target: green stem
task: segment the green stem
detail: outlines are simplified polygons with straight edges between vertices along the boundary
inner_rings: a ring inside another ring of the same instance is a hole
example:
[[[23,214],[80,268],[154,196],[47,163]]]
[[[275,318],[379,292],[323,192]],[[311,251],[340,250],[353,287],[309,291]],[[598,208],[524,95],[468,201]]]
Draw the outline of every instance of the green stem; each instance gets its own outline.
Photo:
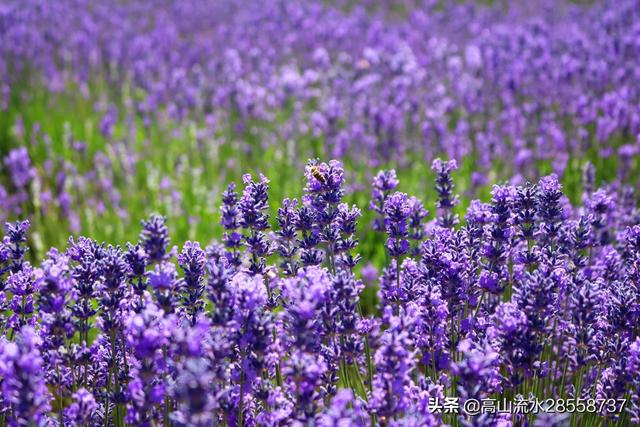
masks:
[[[365,352],[367,368],[367,377],[369,392],[372,392],[373,368],[372,364],[371,351],[368,334],[364,336],[365,343]],[[362,308],[359,300],[357,304],[357,309],[360,316],[362,319]]]
[[[475,318],[477,315],[479,311],[483,301],[485,294],[486,293],[482,292],[477,304],[477,305],[474,311],[473,317]]]
[[[241,367],[240,382],[240,392],[238,408],[238,427],[242,427],[243,425],[243,411],[244,389],[244,373],[242,370],[242,360],[241,358],[240,369]]]
[[[353,387],[350,380],[348,372],[348,366],[346,362],[346,359],[343,355],[341,362],[341,367],[343,372],[344,378],[344,380],[346,387],[353,390]],[[344,348],[344,337],[340,335],[340,340],[341,348]]]
[[[109,411],[111,386],[112,374],[112,367],[110,367],[109,370],[107,382],[106,398],[106,402],[104,410],[104,427],[108,427],[109,423],[108,424],[109,416]]]

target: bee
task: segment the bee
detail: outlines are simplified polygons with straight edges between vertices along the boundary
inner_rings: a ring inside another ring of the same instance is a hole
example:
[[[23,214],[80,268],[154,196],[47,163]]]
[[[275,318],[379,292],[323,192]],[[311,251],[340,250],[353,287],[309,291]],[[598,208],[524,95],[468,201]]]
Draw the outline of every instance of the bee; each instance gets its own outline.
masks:
[[[319,166],[313,164],[310,168],[310,172],[313,177],[321,183],[321,184],[326,185],[327,181],[326,177],[324,175],[321,170]]]
[[[370,62],[366,59],[362,58],[364,59],[360,59],[357,63],[357,68],[361,70],[365,70],[369,68],[370,68]]]

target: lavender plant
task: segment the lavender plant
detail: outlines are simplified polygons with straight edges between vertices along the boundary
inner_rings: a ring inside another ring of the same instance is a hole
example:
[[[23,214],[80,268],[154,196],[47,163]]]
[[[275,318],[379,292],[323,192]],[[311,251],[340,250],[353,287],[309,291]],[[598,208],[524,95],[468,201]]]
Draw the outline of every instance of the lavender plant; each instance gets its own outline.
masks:
[[[180,252],[167,250],[169,231],[158,216],[144,223],[140,241],[123,249],[84,238],[70,239],[67,250],[51,249],[37,268],[23,260],[28,248],[28,223],[8,223],[0,249],[2,268],[0,358],[0,425],[54,424],[69,425],[362,425],[627,425],[638,422],[640,287],[638,283],[640,252],[640,214],[628,201],[629,190],[608,186],[592,191],[582,206],[568,206],[556,176],[544,177],[537,185],[495,186],[490,204],[474,201],[461,220],[453,220],[453,188],[446,185],[452,176],[439,177],[439,214],[428,223],[422,222],[428,215],[419,199],[400,192],[386,194],[381,215],[388,241],[380,247],[390,255],[381,277],[376,314],[367,317],[362,312],[363,274],[355,265],[357,208],[341,204],[346,173],[338,162],[317,163],[308,168],[306,193],[301,205],[289,198],[282,202],[273,234],[267,214],[268,180],[245,178],[246,187],[234,213],[235,200],[228,191],[221,215],[228,225],[224,239],[242,227],[244,245],[202,247],[195,241],[186,242]],[[474,411],[473,401],[495,402],[500,398],[513,405],[510,411]],[[537,410],[525,411],[512,408],[538,402]],[[308,263],[314,250],[323,255],[317,263]],[[373,206],[381,199],[375,189]],[[555,408],[546,406],[554,398]]]
[[[309,425],[328,426],[551,426],[640,424],[640,215],[637,191],[640,173],[639,0],[470,2],[400,0],[391,2],[245,0],[153,1],[3,0],[0,4],[0,223],[6,223],[0,253],[0,426],[193,426]],[[478,399],[488,406],[483,414],[471,409]]]

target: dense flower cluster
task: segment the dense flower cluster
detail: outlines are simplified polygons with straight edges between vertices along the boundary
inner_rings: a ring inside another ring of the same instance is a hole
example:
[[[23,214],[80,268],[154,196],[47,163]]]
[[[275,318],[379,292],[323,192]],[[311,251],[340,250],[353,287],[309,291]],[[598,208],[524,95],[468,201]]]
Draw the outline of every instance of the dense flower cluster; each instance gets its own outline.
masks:
[[[343,203],[345,172],[340,162],[309,161],[303,200],[284,199],[273,222],[265,213],[269,202],[268,179],[245,176],[240,197],[230,185],[223,198],[224,245],[214,243],[204,249],[196,242],[185,242],[181,248],[169,248],[169,233],[162,217],[156,215],[143,222],[139,241],[123,249],[82,237],[70,240],[66,250],[51,249],[37,268],[27,261],[28,222],[8,223],[0,248],[0,425],[86,425],[269,426],[294,425],[342,426],[519,425],[561,425],[563,414],[442,413],[435,410],[432,402],[453,397],[464,401],[491,397],[628,399],[622,410],[570,415],[578,426],[600,421],[620,425],[640,421],[640,211],[627,201],[630,189],[610,184],[586,193],[581,207],[569,204],[555,175],[544,177],[536,184],[495,186],[489,203],[474,201],[459,220],[451,178],[456,163],[436,161],[437,213],[430,219],[421,201],[402,192],[394,171],[381,171],[373,181],[372,204],[380,216],[376,232],[386,236],[387,265],[379,278],[377,315],[366,315],[360,302],[365,283],[360,279],[358,243],[354,236],[359,210]]]

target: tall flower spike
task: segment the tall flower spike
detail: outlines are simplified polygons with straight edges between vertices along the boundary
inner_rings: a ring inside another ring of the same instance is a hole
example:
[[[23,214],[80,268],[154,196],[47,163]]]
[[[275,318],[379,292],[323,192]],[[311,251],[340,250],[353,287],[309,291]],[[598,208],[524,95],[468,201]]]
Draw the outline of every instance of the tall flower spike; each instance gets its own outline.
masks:
[[[502,303],[496,309],[495,320],[497,339],[500,346],[500,354],[506,366],[507,379],[511,382],[511,387],[516,387],[523,381],[526,376],[532,375],[531,369],[533,366],[533,362],[537,360],[542,347],[529,327],[526,314],[513,303]]]
[[[325,328],[326,324],[323,309],[329,301],[332,283],[327,271],[318,267],[309,267],[299,270],[296,276],[284,280],[282,292],[284,311],[283,316],[287,332],[284,342],[285,346],[291,346],[306,352],[318,352],[326,332]],[[335,327],[335,319],[331,319],[330,325]]]
[[[350,252],[358,246],[358,240],[354,237],[356,230],[357,220],[361,215],[360,211],[356,206],[352,206],[350,210],[345,203],[341,203],[338,207],[338,214],[335,222],[340,234],[340,238],[336,245],[335,252],[337,256],[337,266],[351,270],[354,268],[361,258],[359,254],[354,255]]]
[[[407,254],[409,250],[408,232],[407,221],[411,213],[411,211],[406,194],[397,192],[388,197],[384,206],[385,222],[385,227],[388,237],[386,246],[390,256],[397,259]]]
[[[6,286],[13,296],[9,306],[13,313],[9,318],[6,325],[16,331],[26,325],[35,327],[36,323],[36,318],[32,316],[34,313],[34,301],[37,290],[37,284],[34,270],[29,263],[24,263],[22,270],[10,275]]]
[[[517,188],[514,206],[515,217],[514,221],[518,228],[518,236],[520,239],[529,243],[533,241],[535,235],[536,215],[536,202],[538,189],[537,186],[531,185],[525,185],[527,186]]]
[[[409,337],[409,332],[400,326],[403,319],[390,317],[391,328],[384,332],[374,358],[376,371],[373,381],[373,390],[368,403],[368,408],[372,414],[376,415],[381,422],[387,422],[396,416],[402,414],[410,406],[409,390],[412,384],[411,375],[415,367],[414,355],[411,349],[411,341]]]
[[[408,222],[409,230],[409,237],[412,242],[411,256],[418,257],[420,254],[420,247],[425,235],[422,221],[429,215],[429,211],[425,209],[422,203],[418,198],[412,196],[408,198],[408,202],[410,213]]]
[[[25,244],[27,240],[27,233],[30,225],[29,221],[17,221],[13,223],[7,223],[4,225],[5,235],[0,245],[4,254],[0,259],[0,290],[4,289],[4,284],[1,277],[8,272],[16,272],[20,270],[24,261],[24,257],[29,248]]]
[[[276,231],[276,236],[278,237],[278,241],[276,250],[282,259],[280,266],[284,275],[289,276],[295,275],[299,267],[299,261],[295,258],[298,250],[297,244],[298,242],[296,225],[298,222],[298,217],[297,200],[291,200],[287,198],[283,200],[282,205],[278,210],[277,220],[280,228]]]
[[[335,272],[336,266],[336,250],[341,244],[341,238],[339,226],[337,222],[338,207],[344,195],[344,170],[340,162],[333,160],[328,163],[321,163],[316,160],[312,160],[306,165],[305,173],[307,184],[304,189],[303,203],[311,209],[313,224],[316,228],[320,242],[324,243],[326,250],[325,260],[330,271]]]
[[[155,266],[155,269],[149,273],[149,283],[154,291],[157,303],[163,309],[165,313],[173,313],[177,307],[178,290],[183,287],[184,281],[178,277],[175,265],[169,262],[161,262]]]
[[[308,423],[315,418],[322,404],[322,397],[320,393],[320,387],[323,376],[328,369],[323,357],[317,354],[304,352],[298,350],[293,353],[285,363],[283,372],[290,382],[288,385],[295,400],[294,411],[295,417],[298,421]]]
[[[68,365],[69,360],[66,345],[75,334],[78,324],[74,324],[72,314],[68,306],[68,299],[72,288],[72,284],[69,274],[67,257],[55,249],[51,249],[48,254],[48,258],[42,263],[41,268],[35,270],[36,286],[41,292],[38,299],[41,319],[39,334],[42,340],[40,349],[44,362],[44,367],[48,384],[54,390],[58,399],[64,399],[69,396],[74,385],[70,374],[71,370]]]
[[[340,389],[332,399],[330,405],[322,414],[319,418],[318,427],[332,427],[346,425],[357,427],[364,427],[370,425],[370,418],[367,412],[364,404],[358,397],[354,396],[353,391],[348,389]]]
[[[499,186],[495,185],[492,191],[492,201],[491,205],[492,221],[488,231],[488,236],[485,244],[483,248],[483,253],[485,260],[484,269],[480,277],[479,283],[481,288],[493,294],[497,294],[503,291],[505,287],[505,282],[509,279],[506,265],[509,253],[513,231],[511,221],[511,214],[514,197],[514,188],[509,186]]]
[[[245,187],[241,198],[239,202],[239,210],[241,215],[240,224],[248,233],[244,237],[245,243],[251,256],[249,270],[253,274],[264,274],[266,266],[266,257],[272,253],[272,245],[265,234],[265,232],[269,227],[267,209],[268,211],[268,198],[269,180],[264,176],[260,174],[260,181],[255,182],[249,174],[244,174],[243,179]]]
[[[329,294],[329,302],[324,310],[326,318],[324,323],[332,328],[335,327],[339,334],[351,333],[355,331],[358,318],[357,307],[360,295],[364,287],[361,281],[356,279],[352,272],[341,270],[331,277],[331,284]]]
[[[558,181],[558,177],[554,174],[541,179],[539,183],[539,189],[537,207],[538,215],[540,219],[539,235],[538,239],[541,247],[547,247],[554,244],[560,228],[560,222],[562,218],[562,207],[560,203],[562,195],[562,186]]]
[[[168,329],[169,323],[163,319],[164,312],[152,303],[147,305],[141,313],[132,313],[124,322],[126,334],[126,344],[135,358],[133,365],[132,377],[128,385],[128,410],[126,419],[128,423],[132,423],[140,425],[152,425],[158,418],[155,408],[161,403],[166,392],[166,386],[161,375],[167,362],[163,357],[162,350],[168,343],[168,337],[172,331]]]
[[[112,409],[109,402],[118,403],[123,398],[118,370],[124,365],[122,350],[118,344],[123,338],[123,316],[124,306],[123,301],[126,296],[126,278],[128,267],[120,247],[110,247],[100,249],[99,258],[97,262],[99,282],[98,293],[100,310],[97,324],[103,333],[101,344],[104,348],[109,348],[108,352],[103,353],[103,361],[113,375],[105,375],[106,389],[104,395],[105,416],[117,416],[120,408],[118,404]],[[113,378],[113,384],[109,381]]]
[[[148,255],[151,262],[157,262],[164,259],[169,245],[169,231],[165,224],[165,218],[159,215],[154,214],[146,221],[142,221],[143,228],[140,234],[139,238],[142,245]]]
[[[146,268],[149,262],[149,258],[146,252],[139,243],[134,245],[127,243],[127,250],[124,256],[129,267],[128,276],[129,286],[127,300],[129,307],[136,312],[140,312],[145,304],[145,299],[144,294],[147,289],[147,275]]]
[[[256,379],[267,370],[266,356],[274,337],[273,314],[268,310],[267,303],[269,298],[262,276],[240,272],[234,276],[229,285],[234,294],[233,307],[234,305],[233,320],[237,326],[237,362],[231,376],[237,379],[237,391],[238,395],[236,412],[240,425],[245,414],[244,410],[249,408]]]
[[[314,222],[314,212],[309,206],[301,206],[297,213],[296,229],[300,232],[299,244],[300,250],[300,259],[304,267],[320,265],[323,261],[323,253],[318,247],[320,240],[319,231],[317,226]]]
[[[378,215],[374,221],[374,229],[377,231],[384,231],[384,209],[385,201],[392,191],[396,189],[399,184],[395,170],[391,169],[392,170],[381,170],[374,178],[372,184],[372,194],[370,204],[370,208],[374,210]]]
[[[485,342],[476,342],[469,339],[463,339],[458,346],[458,350],[461,355],[461,359],[452,366],[452,373],[457,377],[457,388],[458,394],[463,401],[470,399],[481,399],[492,393],[500,390],[500,386],[501,378],[499,368],[499,353],[495,349]]]
[[[189,241],[185,243],[182,251],[178,256],[178,262],[184,273],[184,285],[182,291],[182,304],[187,314],[192,325],[195,324],[197,315],[203,310],[203,306],[202,295],[204,291],[204,286],[203,281],[205,272],[206,260],[206,254],[201,248],[199,242],[191,242]]]
[[[230,273],[224,259],[209,259],[206,266],[208,274],[206,286],[206,291],[207,297],[212,304],[210,315],[214,324],[222,326],[226,324],[230,320],[234,310],[233,303],[233,295],[229,287]]]
[[[12,183],[19,190],[26,189],[27,185],[36,177],[36,170],[32,165],[31,159],[26,148],[21,147],[11,150],[4,160],[4,164],[8,168]]]
[[[432,169],[436,174],[436,183],[435,188],[438,194],[438,200],[436,204],[438,208],[438,215],[437,222],[441,227],[452,228],[459,222],[458,215],[453,213],[453,208],[459,203],[458,196],[453,194],[454,184],[450,174],[457,169],[457,164],[455,160],[450,160],[445,162],[439,159],[435,159],[432,164]]]
[[[17,426],[43,423],[46,415],[50,409],[50,396],[44,379],[43,362],[38,348],[40,344],[37,335],[31,327],[24,327],[16,333],[15,342],[9,341],[0,341],[0,385],[2,389],[2,401],[7,405],[9,410],[5,413],[8,424]]]
[[[230,183],[227,189],[223,193],[222,197],[221,216],[221,224],[225,231],[223,238],[224,244],[227,249],[226,254],[230,264],[236,268],[242,264],[241,254],[239,250],[242,245],[242,236],[237,231],[240,226],[239,221],[240,213],[238,207],[238,196],[235,187],[235,183]]]
[[[73,425],[94,425],[99,422],[97,415],[98,405],[92,393],[84,388],[81,388],[72,395],[72,402],[65,412],[65,416],[68,422]]]
[[[171,416],[173,421],[179,426],[187,426],[204,427],[214,424],[213,414],[213,410],[216,409],[217,399],[211,393],[212,386],[215,380],[213,373],[205,358],[190,358],[178,367],[177,376],[175,384],[172,388],[172,393],[177,403],[177,409]]]
[[[114,333],[120,330],[121,324],[121,302],[125,296],[127,265],[122,252],[120,248],[110,246],[102,251],[102,253],[97,265],[100,280],[98,289],[100,304],[100,326],[103,331],[109,333]]]
[[[70,259],[77,263],[71,268],[71,276],[73,280],[76,301],[71,310],[78,323],[78,329],[81,341],[88,343],[88,338],[90,326],[90,321],[97,312],[93,305],[93,299],[96,295],[97,287],[101,280],[100,275],[100,260],[102,257],[103,248],[95,242],[82,237],[75,243],[72,238],[67,253]]]
[[[449,344],[449,338],[446,332],[448,324],[449,312],[446,301],[442,299],[440,290],[436,286],[423,290],[424,294],[419,301],[419,305],[418,318],[414,335],[414,339],[416,346],[422,353],[422,358],[421,362],[426,366],[430,367],[435,373],[440,367],[438,362],[446,359],[447,348]]]
[[[597,246],[603,246],[608,244],[613,237],[610,233],[608,226],[612,216],[615,212],[616,208],[616,204],[610,194],[605,189],[600,189],[596,191],[587,199],[585,204],[591,220],[591,226],[593,231],[594,243]]]
[[[596,170],[593,164],[588,160],[582,167],[582,194],[583,203],[588,199],[595,190],[596,180]]]

